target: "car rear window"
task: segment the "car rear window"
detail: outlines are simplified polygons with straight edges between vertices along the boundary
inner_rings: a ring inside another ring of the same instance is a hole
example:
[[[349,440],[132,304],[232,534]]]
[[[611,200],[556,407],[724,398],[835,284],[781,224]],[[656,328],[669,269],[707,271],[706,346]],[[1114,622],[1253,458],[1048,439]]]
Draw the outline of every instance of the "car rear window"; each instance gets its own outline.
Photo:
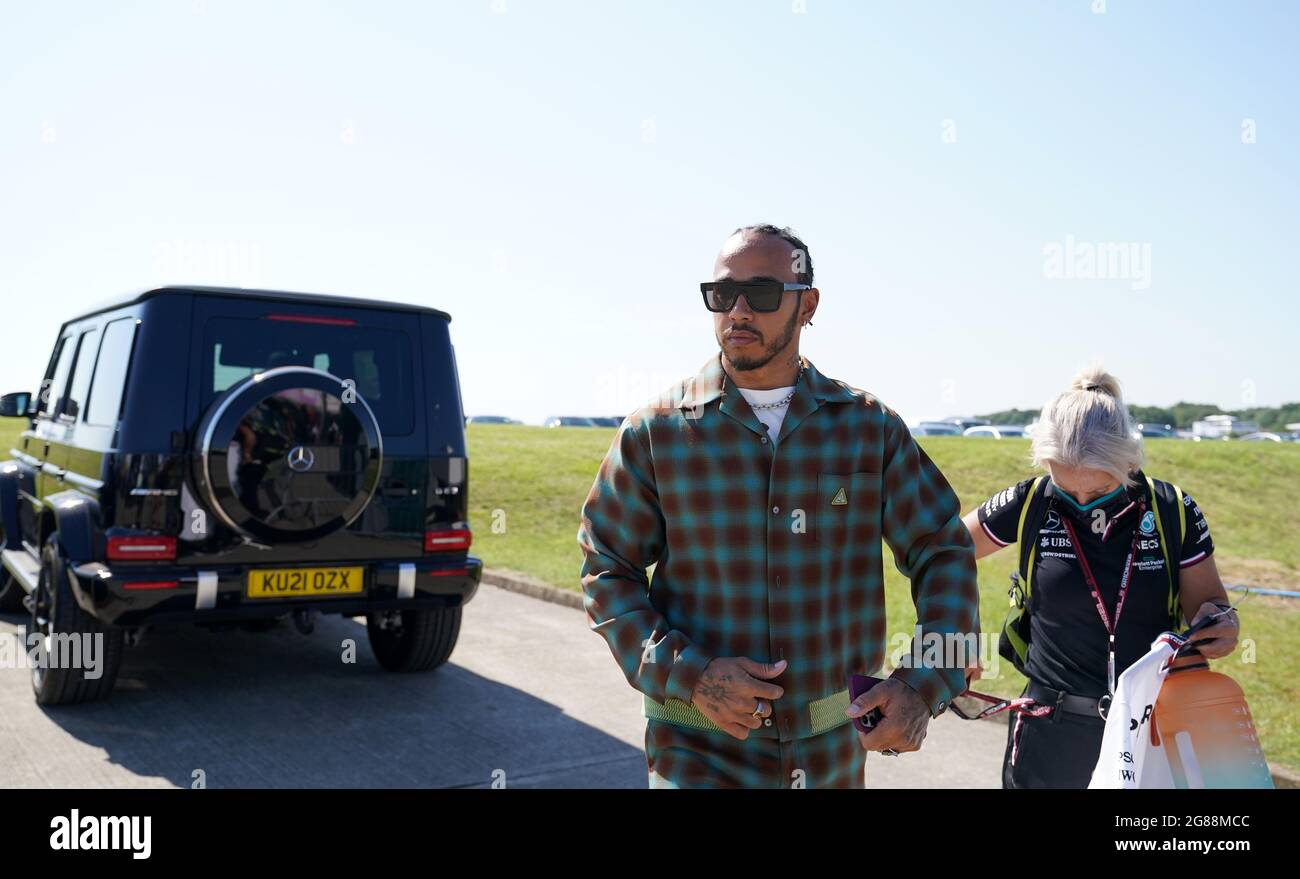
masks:
[[[204,381],[204,407],[224,391],[252,375],[280,366],[303,366],[327,372],[343,380],[354,380],[357,393],[371,407],[383,433],[395,436],[410,434],[414,426],[413,366],[409,337],[402,331],[352,325],[317,324],[234,318],[215,318],[208,321],[205,331]]]

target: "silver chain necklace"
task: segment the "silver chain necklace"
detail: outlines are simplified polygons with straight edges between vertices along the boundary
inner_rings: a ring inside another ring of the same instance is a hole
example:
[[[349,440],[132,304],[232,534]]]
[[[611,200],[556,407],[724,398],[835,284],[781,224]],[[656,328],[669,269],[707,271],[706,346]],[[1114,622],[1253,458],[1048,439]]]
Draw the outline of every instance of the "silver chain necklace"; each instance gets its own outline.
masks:
[[[779,408],[789,403],[792,399],[796,392],[799,380],[802,376],[805,368],[801,363],[800,375],[796,377],[795,389],[783,399],[776,402],[764,404],[749,403],[751,409],[772,409]]]

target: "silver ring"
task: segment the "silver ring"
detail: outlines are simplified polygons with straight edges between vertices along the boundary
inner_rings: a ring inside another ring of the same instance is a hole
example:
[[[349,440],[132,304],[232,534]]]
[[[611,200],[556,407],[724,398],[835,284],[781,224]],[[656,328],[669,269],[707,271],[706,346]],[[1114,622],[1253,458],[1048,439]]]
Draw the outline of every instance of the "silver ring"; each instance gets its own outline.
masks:
[[[899,752],[895,749],[889,748],[890,749],[885,749],[879,752],[884,756],[894,757],[899,756]]]
[[[753,718],[761,718],[762,716],[763,704],[761,700],[758,700],[758,706],[752,714]]]

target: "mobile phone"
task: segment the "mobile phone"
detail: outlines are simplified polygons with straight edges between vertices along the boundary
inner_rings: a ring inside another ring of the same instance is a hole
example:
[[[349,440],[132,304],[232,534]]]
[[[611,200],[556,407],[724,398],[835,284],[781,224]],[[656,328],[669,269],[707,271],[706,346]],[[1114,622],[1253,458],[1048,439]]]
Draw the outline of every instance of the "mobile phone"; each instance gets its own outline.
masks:
[[[850,701],[854,701],[861,695],[884,680],[868,675],[850,674],[849,685]],[[853,718],[853,723],[858,730],[864,733],[868,733],[883,719],[883,715],[878,707],[863,715]]]

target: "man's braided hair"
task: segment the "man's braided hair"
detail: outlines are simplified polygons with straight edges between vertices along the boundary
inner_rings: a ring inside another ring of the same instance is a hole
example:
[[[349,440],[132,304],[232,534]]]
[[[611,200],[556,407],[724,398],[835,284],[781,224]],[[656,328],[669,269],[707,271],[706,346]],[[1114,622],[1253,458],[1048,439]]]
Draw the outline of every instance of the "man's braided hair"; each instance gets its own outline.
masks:
[[[814,273],[812,257],[805,243],[788,227],[780,227],[770,224],[761,224],[738,227],[732,235],[744,233],[763,234],[776,236],[787,242],[794,249],[802,253],[804,260],[804,271],[795,273],[799,283],[803,283],[812,286],[814,282]]]

